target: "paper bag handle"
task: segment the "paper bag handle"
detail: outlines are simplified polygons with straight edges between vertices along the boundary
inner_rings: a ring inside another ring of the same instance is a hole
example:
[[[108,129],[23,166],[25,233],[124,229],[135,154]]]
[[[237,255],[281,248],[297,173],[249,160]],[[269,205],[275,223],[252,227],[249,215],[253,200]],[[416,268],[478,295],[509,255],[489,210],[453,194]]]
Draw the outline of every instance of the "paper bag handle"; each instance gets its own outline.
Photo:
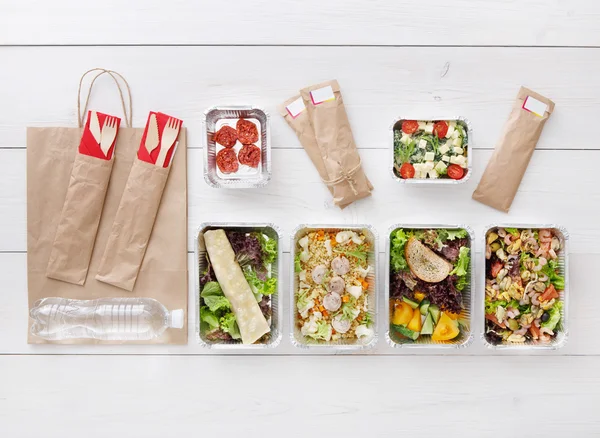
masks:
[[[120,97],[126,125],[128,127],[132,127],[132,99],[129,84],[123,76],[117,72],[101,68],[93,68],[84,73],[80,79],[78,90],[77,107],[78,123],[79,129],[84,125],[84,120],[93,86],[98,77],[106,73],[112,77],[118,89]],[[90,72],[101,71],[93,79],[90,84],[87,96],[85,102],[82,115],[81,108],[81,87],[84,79]],[[116,76],[118,76],[124,83],[127,89],[129,108],[129,112],[128,114],[123,94],[120,84]]]

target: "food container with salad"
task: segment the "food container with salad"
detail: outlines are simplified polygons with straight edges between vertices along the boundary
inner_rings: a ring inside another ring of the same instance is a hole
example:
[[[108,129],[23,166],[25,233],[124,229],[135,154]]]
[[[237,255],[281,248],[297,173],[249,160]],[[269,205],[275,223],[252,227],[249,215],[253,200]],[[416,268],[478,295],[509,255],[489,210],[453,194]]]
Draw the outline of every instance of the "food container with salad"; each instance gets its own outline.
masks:
[[[568,234],[563,228],[552,226],[490,226],[485,235],[485,289],[484,310],[485,320],[483,338],[486,345],[492,348],[558,348],[564,345],[568,336],[566,320],[568,282],[567,281],[567,248]]]
[[[391,170],[394,178],[399,181],[409,183],[463,183],[470,177],[472,132],[469,122],[463,118],[441,120],[421,120],[399,119],[392,126],[392,149],[393,153]]]
[[[466,347],[472,339],[473,268],[472,263],[472,232],[467,227],[442,225],[433,226],[397,225],[390,228],[387,249],[387,301],[389,325],[387,336],[389,344],[394,347],[416,346]]]
[[[196,259],[197,265],[196,280],[197,332],[199,343],[208,348],[258,348],[275,347],[281,339],[282,317],[279,306],[280,268],[281,255],[279,231],[273,224],[242,224],[222,223],[220,224],[204,224],[200,227],[196,241]]]
[[[269,116],[265,111],[259,108],[249,106],[247,107],[213,107],[206,110],[204,114],[203,127],[205,135],[205,179],[211,187],[220,188],[247,188],[260,187],[267,184],[271,176],[271,162]]]
[[[293,234],[291,244],[293,256],[291,298],[291,340],[294,345],[301,348],[326,347],[337,349],[365,349],[374,346],[377,340],[377,281],[376,272],[377,262],[376,233],[370,226],[328,226],[304,225],[297,228]]]

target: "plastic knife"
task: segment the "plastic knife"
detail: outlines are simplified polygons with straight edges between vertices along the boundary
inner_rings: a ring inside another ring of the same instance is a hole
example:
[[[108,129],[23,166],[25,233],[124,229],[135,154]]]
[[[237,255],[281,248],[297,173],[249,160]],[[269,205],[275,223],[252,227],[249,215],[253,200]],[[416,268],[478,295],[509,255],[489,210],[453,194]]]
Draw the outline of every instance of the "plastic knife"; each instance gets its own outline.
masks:
[[[154,150],[158,147],[159,143],[159,131],[156,116],[156,114],[152,113],[149,119],[145,142],[145,146],[150,156]]]
[[[97,143],[99,145],[101,141],[101,130],[99,120],[96,112],[94,111],[90,111],[90,120],[89,129]]]

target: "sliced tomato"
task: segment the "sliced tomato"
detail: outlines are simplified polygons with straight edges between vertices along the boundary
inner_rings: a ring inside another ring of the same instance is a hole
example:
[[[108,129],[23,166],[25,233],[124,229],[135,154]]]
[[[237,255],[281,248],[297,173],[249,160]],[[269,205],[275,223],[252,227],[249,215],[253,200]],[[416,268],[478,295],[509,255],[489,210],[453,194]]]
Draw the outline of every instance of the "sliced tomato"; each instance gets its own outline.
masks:
[[[415,174],[415,170],[413,165],[409,163],[403,163],[400,169],[400,176],[404,179],[409,179],[414,178]]]
[[[533,338],[537,340],[540,336],[540,329],[534,324],[536,323],[532,323],[529,330]]]
[[[433,129],[433,133],[439,137],[440,139],[445,137],[447,133],[448,129],[448,124],[444,121],[438,121],[440,122],[436,122]]]
[[[539,298],[540,301],[549,301],[554,298],[558,298],[560,296],[559,295],[555,288],[553,284],[550,284]]]
[[[464,169],[460,166],[456,164],[450,164],[447,169],[447,173],[450,178],[457,180],[462,179],[464,175]]]
[[[486,313],[485,316],[485,318],[489,320],[495,324],[496,325],[502,328],[506,328],[506,326],[504,323],[500,324],[495,315]]]
[[[402,131],[406,134],[412,134],[417,131],[418,127],[419,126],[417,121],[413,120],[406,120],[402,122]]]
[[[495,261],[491,268],[491,273],[492,277],[496,278],[498,274],[502,269],[503,267],[503,263],[499,261]]]

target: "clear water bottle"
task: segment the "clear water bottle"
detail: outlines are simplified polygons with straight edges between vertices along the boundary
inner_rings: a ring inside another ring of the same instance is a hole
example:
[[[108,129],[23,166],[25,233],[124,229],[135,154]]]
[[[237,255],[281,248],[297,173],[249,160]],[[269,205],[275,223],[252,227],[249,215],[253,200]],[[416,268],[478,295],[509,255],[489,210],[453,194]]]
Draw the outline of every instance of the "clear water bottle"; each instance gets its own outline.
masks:
[[[30,313],[33,322],[31,333],[36,336],[49,340],[59,340],[81,338],[89,338],[101,340],[115,340],[119,341],[148,340],[161,336],[167,328],[182,328],[184,324],[184,313],[183,309],[174,310],[170,312],[159,302],[150,298],[105,298],[93,300],[77,300],[51,297],[42,299],[36,302]]]

